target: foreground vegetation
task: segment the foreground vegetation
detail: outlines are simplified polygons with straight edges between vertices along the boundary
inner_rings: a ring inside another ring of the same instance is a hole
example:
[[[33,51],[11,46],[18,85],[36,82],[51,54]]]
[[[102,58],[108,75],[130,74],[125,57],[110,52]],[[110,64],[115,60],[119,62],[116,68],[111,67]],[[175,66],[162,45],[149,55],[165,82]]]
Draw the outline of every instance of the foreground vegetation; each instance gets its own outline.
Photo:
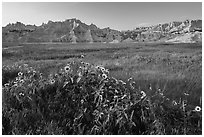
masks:
[[[46,77],[41,73],[30,67],[26,63],[22,66],[3,67],[3,83],[7,83],[3,85],[3,127],[3,134],[90,134],[103,134],[107,135],[116,134],[196,134],[202,134],[201,108],[197,106],[194,109],[188,108],[188,103],[185,97],[181,102],[177,102],[166,97],[163,90],[157,89],[156,91],[146,92],[136,88],[135,83],[132,78],[129,78],[127,82],[122,81],[110,76],[108,70],[101,66],[95,66],[88,63],[80,62],[72,62],[69,63],[53,75]],[[189,96],[186,92],[184,96]]]
[[[192,44],[149,43],[121,43],[119,44],[18,44],[3,44],[3,49],[2,53],[3,61],[3,74],[2,78],[3,82],[3,133],[6,134],[201,134],[202,117],[201,113],[202,103],[202,45],[198,43]],[[103,66],[106,68],[100,67],[95,66]],[[88,64],[80,62],[88,62]]]

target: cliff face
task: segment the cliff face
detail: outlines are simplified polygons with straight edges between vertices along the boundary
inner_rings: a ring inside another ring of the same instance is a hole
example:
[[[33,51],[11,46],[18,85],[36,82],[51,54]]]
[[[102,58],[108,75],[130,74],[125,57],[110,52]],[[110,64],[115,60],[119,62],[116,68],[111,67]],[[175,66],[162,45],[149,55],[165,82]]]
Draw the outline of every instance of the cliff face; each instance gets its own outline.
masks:
[[[3,42],[17,42],[15,41],[22,42],[69,42],[73,43],[80,42],[91,42],[89,43],[96,42],[110,42],[116,39],[121,42],[120,33],[120,32],[109,28],[99,29],[96,25],[92,24],[91,25],[87,25],[79,20],[75,19],[71,19],[61,22],[54,22],[50,21],[46,24],[42,24],[42,25],[38,27],[34,26],[27,26],[23,24],[18,22],[14,24],[10,24],[5,27],[3,27]]]
[[[5,42],[68,42],[72,43],[83,42],[87,42],[91,43],[96,42],[108,42],[112,43],[123,42],[152,41],[163,41],[172,42],[176,41],[177,42],[182,41],[180,42],[185,42],[185,37],[188,42],[196,42],[202,40],[202,20],[188,20],[181,22],[173,22],[161,24],[156,25],[147,27],[137,27],[136,29],[129,31],[124,31],[122,32],[108,28],[100,29],[95,24],[88,25],[76,19],[69,19],[62,22],[56,22],[50,21],[46,24],[43,24],[39,26],[31,25],[25,25],[19,22],[13,24],[9,24],[5,27],[2,28],[2,41]]]
[[[188,39],[186,42],[194,42],[201,41],[202,39],[202,34],[201,36],[202,30],[202,20],[185,20],[187,21],[179,22],[173,22],[161,24],[156,25],[147,27],[139,27],[134,30],[126,32],[123,32],[123,38],[132,38],[133,40],[140,41],[169,41],[174,42],[175,39],[178,43],[180,40],[178,39],[182,38],[181,42],[185,42],[185,40],[184,39],[188,37]],[[194,37],[198,37],[199,38],[195,41]]]

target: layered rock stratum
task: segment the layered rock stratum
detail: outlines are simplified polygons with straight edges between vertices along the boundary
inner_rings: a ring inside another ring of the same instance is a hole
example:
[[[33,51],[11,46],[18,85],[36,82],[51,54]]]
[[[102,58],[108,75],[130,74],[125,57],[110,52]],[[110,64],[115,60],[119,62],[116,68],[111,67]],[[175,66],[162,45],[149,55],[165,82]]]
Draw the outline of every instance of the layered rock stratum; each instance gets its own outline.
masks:
[[[2,42],[16,42],[25,43],[48,42],[56,42],[79,43],[84,43],[82,42],[89,43],[100,42],[104,43],[135,42],[144,42],[149,41],[147,42],[156,41],[168,42],[183,43],[187,43],[202,42],[202,20],[195,20],[175,21],[167,23],[163,23],[155,25],[143,27],[136,27],[135,29],[126,31],[120,31],[112,29],[108,27],[102,29],[93,24],[88,25],[84,23],[77,19],[73,18],[74,19],[68,19],[64,21],[56,21],[58,22],[49,21],[39,26],[31,25],[26,25],[20,22],[13,23],[6,26],[2,28]]]

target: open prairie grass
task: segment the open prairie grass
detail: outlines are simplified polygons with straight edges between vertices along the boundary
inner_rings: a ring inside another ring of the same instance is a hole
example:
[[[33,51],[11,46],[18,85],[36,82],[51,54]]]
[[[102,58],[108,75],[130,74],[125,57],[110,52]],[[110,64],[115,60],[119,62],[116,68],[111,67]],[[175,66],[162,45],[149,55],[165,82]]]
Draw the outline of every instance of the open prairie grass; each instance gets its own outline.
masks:
[[[3,64],[8,65],[13,65],[14,62],[18,64],[26,63],[48,75],[50,73],[56,72],[57,69],[68,61],[76,60],[80,60],[88,62],[97,65],[102,65],[110,70],[110,75],[122,80],[126,81],[129,77],[133,77],[138,83],[138,87],[144,88],[150,84],[155,85],[161,86],[166,84],[166,94],[167,94],[173,97],[179,98],[182,93],[186,91],[190,92],[200,98],[202,88],[201,84],[202,78],[201,79],[202,70],[201,72],[202,64],[201,66],[202,58],[202,47],[201,43],[189,44],[156,43],[133,43],[105,44],[97,43],[95,44],[16,44],[16,46],[22,46],[14,49],[14,44],[6,45],[2,46],[9,48],[2,51],[3,60]],[[195,99],[193,104],[198,105],[199,101]],[[80,56],[83,55],[84,57]]]
[[[87,62],[95,66],[103,66],[109,70],[109,76],[123,81],[127,83],[130,76],[135,83],[134,88],[138,91],[144,91],[148,96],[152,96],[159,91],[162,91],[166,98],[181,104],[186,99],[188,103],[188,109],[191,110],[198,106],[202,107],[201,99],[202,93],[202,43],[184,44],[160,43],[133,43],[105,44],[97,43],[95,44],[16,44],[17,48],[12,44],[2,46],[7,48],[2,50],[3,66],[10,68],[13,66],[19,66],[26,64],[38,71],[45,77],[48,77],[52,74],[58,73],[60,69],[64,67],[69,62],[73,61],[78,62],[82,61]],[[12,69],[5,69],[3,75],[3,84],[6,84],[17,76],[19,71],[18,69],[10,70]],[[165,128],[166,131],[160,131],[160,133],[167,134],[184,134],[187,132],[182,129],[175,128],[171,125],[169,128]],[[164,120],[164,119],[157,120],[157,124],[161,123],[165,124],[159,126],[168,126],[168,119]],[[184,123],[178,121],[178,126],[182,127]],[[195,134],[196,131],[189,132],[187,134]],[[151,101],[157,101],[157,99],[152,98]],[[169,114],[173,112],[173,108],[171,108]],[[198,128],[194,125],[195,129],[200,129],[200,124]],[[161,110],[156,112],[159,116]],[[185,95],[189,93],[189,97]],[[147,132],[143,134],[151,134]],[[165,129],[161,127],[160,130]],[[160,99],[159,102],[163,102]],[[172,116],[166,116],[170,118]],[[60,132],[63,129],[59,129]],[[128,132],[132,134],[132,131]],[[154,134],[160,134],[155,132]],[[47,124],[51,126],[53,125]]]

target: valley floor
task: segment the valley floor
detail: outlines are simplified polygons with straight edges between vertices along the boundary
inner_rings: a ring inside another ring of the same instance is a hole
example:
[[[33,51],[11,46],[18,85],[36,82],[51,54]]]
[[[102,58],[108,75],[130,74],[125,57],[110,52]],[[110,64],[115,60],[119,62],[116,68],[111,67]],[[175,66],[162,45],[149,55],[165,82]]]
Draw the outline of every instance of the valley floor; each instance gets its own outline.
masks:
[[[90,63],[96,65],[101,65],[110,70],[110,75],[125,81],[131,76],[136,81],[137,85],[141,90],[148,91],[150,86],[154,89],[159,88],[165,90],[165,94],[170,98],[178,100],[182,97],[184,92],[188,92],[190,94],[189,101],[192,105],[200,105],[200,99],[202,92],[202,44],[200,43],[181,44],[165,43],[128,43],[106,44],[97,43],[89,44],[65,44],[67,43],[59,44],[44,43],[38,44],[27,44],[3,43],[3,49],[2,53],[3,61],[2,65],[27,64],[39,70],[46,75],[57,72],[59,68],[71,61],[78,60]]]

